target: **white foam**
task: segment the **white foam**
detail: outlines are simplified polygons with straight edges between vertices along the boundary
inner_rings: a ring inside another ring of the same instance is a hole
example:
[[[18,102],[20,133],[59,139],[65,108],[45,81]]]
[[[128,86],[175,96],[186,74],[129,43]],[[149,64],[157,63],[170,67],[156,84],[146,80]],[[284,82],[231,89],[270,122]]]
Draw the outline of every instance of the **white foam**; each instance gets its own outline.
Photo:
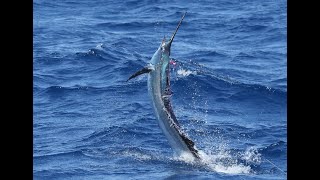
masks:
[[[199,155],[201,159],[200,161],[197,161],[195,157],[191,154],[187,152],[183,153],[179,156],[178,157],[174,157],[173,159],[178,161],[182,161],[186,163],[204,167],[208,170],[220,173],[231,174],[233,175],[238,174],[249,174],[251,171],[251,167],[249,166],[244,165],[240,163],[237,163],[236,157],[232,157],[228,151],[221,151],[216,154],[207,154],[203,151],[202,150],[198,150]]]
[[[187,152],[183,152],[180,154],[181,155],[174,158],[176,160],[185,162],[191,164],[195,162],[195,158],[191,153]]]
[[[211,152],[205,152],[201,150],[197,150],[201,159],[199,162],[192,154],[188,152],[184,152],[179,155],[181,156],[173,156],[173,160],[186,162],[185,163],[203,167],[209,171],[220,173],[235,175],[240,174],[248,174],[252,172],[251,166],[239,163],[237,159],[242,159],[251,164],[254,163],[258,164],[261,163],[261,154],[258,153],[256,148],[250,147],[244,152],[234,156],[227,150],[222,147],[217,150],[219,151]],[[138,152],[128,150],[123,153],[125,156],[132,157],[137,160],[142,161],[149,160],[155,158],[149,155]]]
[[[196,71],[185,70],[183,69],[179,69],[178,71],[177,69],[177,74],[180,75],[185,76],[189,76],[191,74],[196,74]]]
[[[229,166],[225,166],[221,164],[212,164],[208,166],[214,171],[222,173],[231,174],[246,174],[250,173],[251,169],[249,166],[245,166],[241,164],[237,164]]]
[[[246,174],[250,173],[251,169],[251,167],[250,166],[246,166],[237,162],[236,158],[231,156],[230,152],[221,150],[216,154],[207,154],[203,151],[199,150],[199,154],[201,158],[201,162],[199,162],[210,170],[213,171],[220,173],[231,174]]]
[[[249,147],[244,153],[243,152],[242,159],[245,160],[250,163],[259,164],[261,163],[261,154],[259,153],[258,152],[257,148],[253,147]]]
[[[102,50],[104,45],[102,44],[104,43],[99,43],[101,44],[96,45],[96,48],[100,50]]]
[[[134,159],[142,161],[147,160],[149,160],[153,158],[149,155],[144,154],[137,152],[133,152],[128,150],[124,152],[124,155],[129,157],[133,157]]]

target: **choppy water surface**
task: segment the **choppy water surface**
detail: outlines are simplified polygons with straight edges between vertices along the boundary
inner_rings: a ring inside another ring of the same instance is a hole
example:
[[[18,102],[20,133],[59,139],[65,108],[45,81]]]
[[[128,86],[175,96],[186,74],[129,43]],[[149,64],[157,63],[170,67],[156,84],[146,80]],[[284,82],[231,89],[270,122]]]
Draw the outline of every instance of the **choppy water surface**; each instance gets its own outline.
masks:
[[[187,2],[175,1],[128,1],[124,2],[95,0],[67,1],[51,1],[35,0],[33,4],[34,12],[33,58],[34,140],[33,151],[34,179],[229,179],[286,179],[287,161],[287,92],[286,1],[191,1]],[[124,82],[131,74],[146,65],[158,47],[164,35],[170,37],[184,11],[188,11],[171,48],[171,55],[177,64],[172,67],[171,77],[173,109],[184,131],[194,140],[204,157],[201,163],[188,162],[188,157],[175,157],[155,118],[147,91],[147,79],[144,75],[128,83]]]

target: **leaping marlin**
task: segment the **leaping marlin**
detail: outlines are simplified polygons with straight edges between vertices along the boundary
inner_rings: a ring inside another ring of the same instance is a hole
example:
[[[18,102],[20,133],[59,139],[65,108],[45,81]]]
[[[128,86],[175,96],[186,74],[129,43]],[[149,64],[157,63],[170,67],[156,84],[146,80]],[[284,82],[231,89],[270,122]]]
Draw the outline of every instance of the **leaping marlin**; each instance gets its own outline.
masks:
[[[145,67],[131,76],[127,81],[144,73],[148,73],[148,91],[151,98],[154,111],[160,127],[165,135],[174,151],[179,155],[182,155],[182,153],[189,153],[193,155],[196,159],[200,159],[198,152],[194,145],[194,143],[182,130],[173,112],[170,100],[172,93],[170,89],[170,70],[169,66],[170,58],[170,51],[171,45],[176,34],[185,16],[186,12],[185,12],[182,17],[176,29],[168,42],[166,42],[165,36],[163,39],[159,47],[152,57],[148,66]]]

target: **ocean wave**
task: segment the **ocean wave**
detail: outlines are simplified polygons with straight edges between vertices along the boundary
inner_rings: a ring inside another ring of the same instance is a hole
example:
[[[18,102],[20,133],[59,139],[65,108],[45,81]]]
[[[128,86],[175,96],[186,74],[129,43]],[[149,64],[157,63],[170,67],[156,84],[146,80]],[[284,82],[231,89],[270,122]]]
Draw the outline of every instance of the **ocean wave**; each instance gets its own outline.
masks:
[[[183,81],[187,80],[191,82],[194,81],[199,81],[203,83],[204,84],[209,84],[213,85],[213,83],[227,84],[243,88],[258,90],[266,92],[270,92],[282,94],[287,94],[285,93],[287,92],[282,89],[277,89],[266,85],[258,84],[253,84],[255,83],[250,84],[243,82],[240,81],[233,78],[226,74],[230,71],[232,72],[232,69],[228,68],[229,69],[223,69],[223,75],[222,73],[218,74],[216,69],[214,70],[203,65],[190,60],[191,61],[186,61],[182,62],[177,60],[174,61],[176,61],[178,65],[175,69],[176,71],[180,70],[186,72],[190,71],[195,73],[188,73],[192,75],[178,79],[176,80],[183,80]],[[235,70],[240,72],[241,73],[246,73],[245,71],[241,70]],[[281,80],[285,83],[286,78]],[[175,77],[173,73],[173,78]],[[254,72],[249,72],[252,73]]]
[[[185,58],[196,58],[200,60],[205,59],[214,59],[218,58],[218,59],[220,58],[221,59],[229,57],[229,55],[224,53],[225,52],[222,52],[214,50],[199,50],[201,51],[196,51],[194,54],[194,52]]]
[[[273,143],[265,147],[259,149],[259,153],[260,152],[266,156],[267,157],[274,157],[278,158],[282,156],[286,155],[287,145],[287,143],[283,141],[279,141],[274,143]]]
[[[130,28],[130,31],[140,31],[145,28],[149,27],[153,27],[154,23],[155,22],[149,22],[137,21],[134,21],[130,22],[124,22],[120,23],[116,22],[112,22],[98,23],[96,26],[99,28],[103,28],[105,29],[119,32],[120,31],[126,31],[127,28]]]
[[[83,152],[80,150],[76,150],[78,151],[63,152],[51,154],[39,155],[33,156],[34,160],[38,161],[43,160],[54,159],[59,158],[63,158],[65,156],[70,156],[77,157],[84,156]]]
[[[239,25],[230,29],[231,32],[244,33],[255,31],[261,32],[259,31],[262,31],[263,32],[268,30],[269,28],[270,27],[265,25],[251,24],[253,25],[247,24],[242,24],[240,25]]]
[[[262,85],[258,84],[247,84],[237,81],[233,80],[227,76],[223,76],[211,74],[205,74],[201,71],[179,70],[182,72],[190,72],[181,74],[185,75],[172,81],[173,86],[178,89],[177,92],[181,88],[189,87],[190,90],[196,87],[200,88],[202,89],[198,91],[203,91],[209,93],[220,93],[222,92],[226,94],[231,93],[232,98],[246,98],[253,95],[261,97],[272,96],[277,96],[281,98],[286,99],[287,95],[286,91],[281,89],[277,89]],[[189,75],[186,77],[187,73]],[[196,76],[195,73],[193,73],[196,72]]]
[[[78,92],[83,91],[92,90],[94,89],[95,91],[100,89],[98,88],[91,87],[85,86],[77,86],[71,87],[55,86],[49,86],[51,87],[44,88],[42,91],[42,93],[53,94],[59,95],[60,94],[64,94],[68,92],[76,91]]]
[[[164,0],[156,1],[139,0],[121,1],[44,1],[34,0],[33,96],[34,118],[34,179],[98,179],[111,178],[166,179],[285,179],[281,170],[286,171],[287,148],[286,133],[287,78],[286,73],[286,1],[249,1],[233,2],[204,0],[181,3],[175,0],[169,2]],[[188,156],[179,157],[175,156],[156,120],[148,94],[146,75],[142,75],[128,82],[125,81],[136,71],[147,65],[164,36],[169,37],[175,29],[180,18],[186,10],[187,14],[172,46],[172,55],[177,63],[171,70],[172,105],[178,119],[186,134],[190,136],[200,151],[205,153],[202,164],[194,164]]]
[[[130,126],[130,128],[117,126],[113,126],[105,128],[102,129],[94,132],[88,135],[82,139],[83,142],[98,143],[102,143],[105,141],[109,142],[110,140],[109,136],[110,137],[116,138],[125,139],[127,143],[134,140],[136,142],[136,146],[143,142],[150,140],[154,140],[156,139],[159,132],[158,133],[154,133],[153,129],[139,125],[137,126]]]
[[[159,6],[144,6],[140,8],[138,12],[140,12],[145,14],[152,13],[162,13],[167,14],[171,12],[171,11],[163,7]]]
[[[97,86],[89,86],[76,84],[72,84],[68,86],[57,86],[57,85],[42,87],[44,86],[35,86],[37,94],[39,95],[48,94],[55,95],[59,95],[71,93],[75,92],[78,93],[88,93],[94,95],[94,93],[101,94],[99,93],[108,92],[112,92],[121,94],[127,92],[134,93],[141,90],[141,86],[146,86],[146,84],[145,80],[141,81],[135,81],[131,83],[126,83],[124,78],[122,82],[121,80],[118,84],[100,84]]]

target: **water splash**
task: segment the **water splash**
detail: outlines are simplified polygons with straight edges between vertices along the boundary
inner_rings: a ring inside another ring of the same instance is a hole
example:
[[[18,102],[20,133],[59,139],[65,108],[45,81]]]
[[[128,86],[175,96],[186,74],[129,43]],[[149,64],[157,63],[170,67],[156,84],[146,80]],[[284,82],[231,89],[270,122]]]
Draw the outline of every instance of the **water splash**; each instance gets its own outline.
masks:
[[[200,156],[202,157],[202,161],[201,163],[209,170],[221,173],[232,174],[248,174],[252,171],[250,166],[242,163],[239,163],[237,157],[232,156],[230,152],[227,150],[223,150],[219,152],[217,153],[219,154],[211,154],[213,153],[206,154],[205,152],[201,151]]]
[[[196,75],[198,73],[195,71],[187,70],[183,69],[179,69],[178,71],[177,69],[177,74],[181,76],[190,76],[188,75],[192,74]]]
[[[123,152],[123,155],[129,157],[131,157],[139,161],[141,161],[152,160],[152,156],[150,156],[150,155],[139,152],[129,151],[131,150],[127,150]]]
[[[248,174],[253,173],[253,171],[250,166],[250,165],[240,162],[239,162],[237,157],[232,155],[228,150],[218,152],[217,154],[212,152],[210,153],[205,153],[204,151],[200,150],[199,149],[199,154],[202,160],[198,161],[190,154],[189,153],[185,153],[180,156],[175,158],[175,160],[182,161],[188,164],[189,164],[203,168],[209,171],[218,172],[216,173],[235,174]],[[243,155],[249,155],[245,153],[244,153]]]
[[[248,148],[247,148],[245,152],[241,155],[241,159],[245,160],[247,163],[256,164],[261,164],[262,160],[261,159],[261,154],[259,153],[257,148],[255,147],[250,147]]]

